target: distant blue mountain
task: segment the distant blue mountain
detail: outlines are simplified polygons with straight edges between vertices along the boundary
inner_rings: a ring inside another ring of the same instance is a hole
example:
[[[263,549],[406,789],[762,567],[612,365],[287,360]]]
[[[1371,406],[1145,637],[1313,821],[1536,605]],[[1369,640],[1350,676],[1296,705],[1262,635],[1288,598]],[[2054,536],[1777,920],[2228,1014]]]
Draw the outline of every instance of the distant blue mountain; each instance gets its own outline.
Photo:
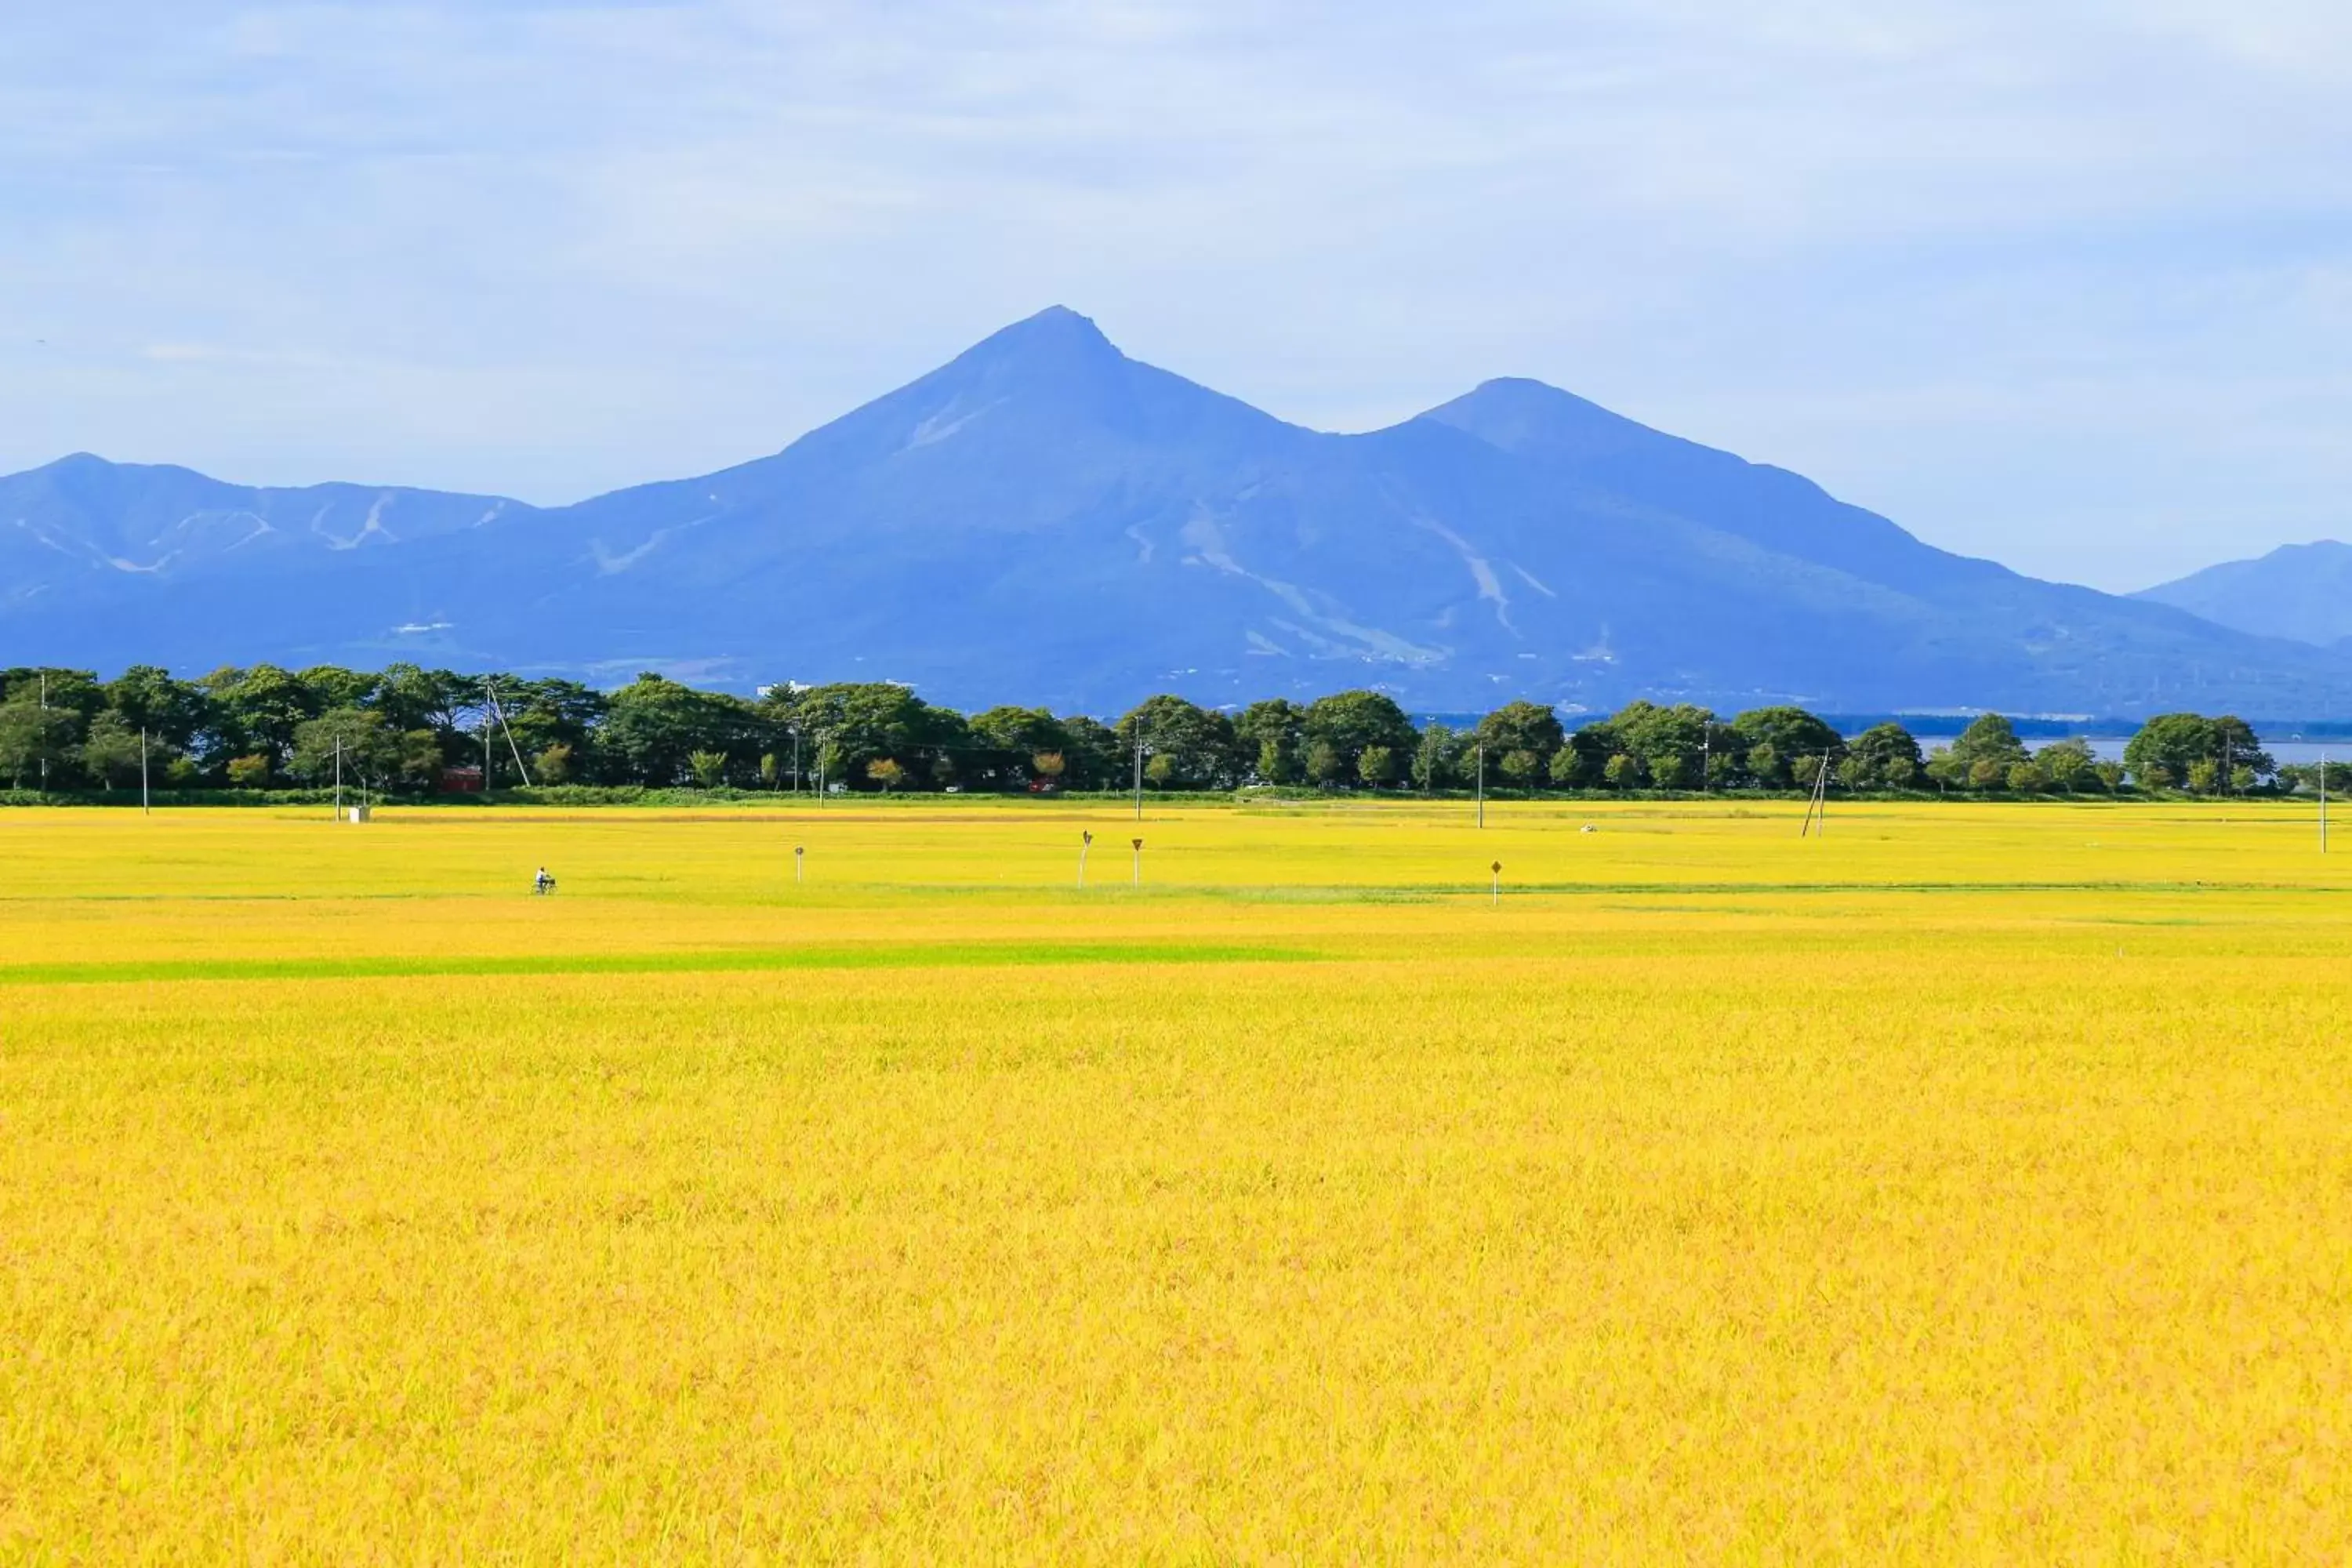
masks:
[[[2321,646],[2352,646],[2352,544],[2323,540],[2313,543],[2283,546],[2260,558],[2217,564],[2180,579],[2141,591],[2134,597],[2184,609],[2215,623],[2242,630],[2264,632]]]
[[[1538,382],[1498,380],[1399,426],[1355,437],[1310,432],[1122,354],[1085,318],[1057,308],[1003,330],[937,371],[751,464],[544,510],[491,499],[347,486],[256,491],[176,469],[118,468],[82,457],[0,482],[0,661],[380,664],[394,658],[624,679],[646,667],[726,683],[888,678],[959,704],[1014,700],[1104,711],[1166,689],[1216,703],[1377,684],[1422,710],[1474,709],[1518,695],[1600,709],[1640,694],[1738,706],[1785,699],[1847,711],[1980,706],[2115,715],[2192,705],[2298,717],[2341,710],[2352,697],[2352,657],[2221,627],[2177,609],[2037,581],[1934,549],[1795,475],[1662,434]]]

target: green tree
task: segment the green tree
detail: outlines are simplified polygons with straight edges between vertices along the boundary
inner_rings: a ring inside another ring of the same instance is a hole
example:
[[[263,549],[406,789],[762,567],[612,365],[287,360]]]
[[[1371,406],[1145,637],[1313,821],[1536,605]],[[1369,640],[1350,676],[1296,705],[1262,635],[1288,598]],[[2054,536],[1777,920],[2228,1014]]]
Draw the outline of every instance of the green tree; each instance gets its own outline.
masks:
[[[649,671],[612,695],[598,745],[609,769],[621,774],[621,780],[661,787],[681,784],[693,774],[693,754],[701,752],[755,754],[769,731],[762,716],[743,700],[726,694],[698,690]]]
[[[1543,775],[1546,760],[1540,753],[1529,748],[1517,748],[1504,752],[1499,761],[1499,770],[1505,780],[1524,789],[1532,796],[1537,783]]]
[[[106,692],[93,672],[58,667],[19,667],[0,670],[0,701],[21,700],[55,710],[69,711],[84,723],[107,705]]]
[[[208,693],[194,683],[177,680],[158,666],[132,666],[104,689],[107,706],[121,715],[125,726],[134,733],[143,729],[150,738],[151,752],[157,743],[179,752],[193,751],[214,722],[214,704]]]
[[[294,677],[306,694],[306,706],[321,712],[339,708],[359,708],[373,700],[381,678],[335,666],[307,667]]]
[[[1122,781],[1120,767],[1122,758],[1118,737],[1111,728],[1092,718],[1080,715],[1062,721],[1069,738],[1063,752],[1066,769],[1064,778],[1068,787],[1080,790],[1099,790],[1118,787]]]
[[[340,773],[346,784],[379,788],[400,770],[401,738],[391,731],[380,710],[340,706],[297,725],[285,770],[296,779],[313,785],[328,783]]]
[[[2158,715],[2147,721],[2125,746],[2124,765],[2134,780],[2146,788],[2158,789],[2168,788],[2188,778],[2195,763],[2215,758],[2220,749],[2220,739],[2210,721],[2199,714],[2182,712]]]
[[[764,731],[799,731],[805,743],[815,744],[828,781],[850,782],[872,776],[865,772],[866,763],[887,756],[901,763],[901,779],[911,778],[940,755],[984,745],[961,714],[929,705],[903,684],[883,682],[832,684],[803,689],[774,688],[759,710]],[[1009,754],[999,758],[1007,766],[1016,759]]]
[[[377,678],[373,705],[384,714],[386,724],[400,733],[424,729],[436,734],[445,750],[454,749],[482,699],[481,682],[446,669],[426,670],[410,662],[390,664]]]
[[[1303,766],[1309,780],[1319,786],[1328,788],[1339,783],[1347,774],[1347,760],[1339,748],[1326,741],[1318,740],[1307,743]]]
[[[881,757],[868,762],[865,770],[866,776],[887,795],[904,779],[905,770],[894,758]]]
[[[1281,698],[1252,703],[1234,721],[1234,738],[1244,755],[1252,760],[1252,771],[1262,784],[1279,785],[1297,783],[1303,773],[1305,710]]]
[[[499,675],[488,681],[515,749],[534,756],[560,744],[568,750],[568,764],[573,774],[595,767],[598,731],[610,708],[606,695],[572,681],[556,679],[520,680]],[[749,752],[755,721],[730,725],[740,737],[729,742]],[[727,698],[733,713],[749,716],[755,711],[736,699]],[[530,770],[534,782],[551,783],[562,781],[542,779],[535,764]]]
[[[1148,755],[1169,757],[1166,788],[1228,788],[1237,782],[1243,766],[1232,722],[1225,715],[1202,708],[1180,697],[1164,694],[1148,699],[1119,720],[1115,731],[1120,749],[1130,760],[1139,737]]]
[[[2221,715],[2212,721],[2222,763],[2231,773],[2234,781],[2235,771],[2242,766],[2262,779],[2275,774],[2275,761],[2263,747],[2256,734],[2244,721],[2233,715]]]
[[[2200,757],[2189,764],[2186,773],[2187,785],[2190,792],[2202,795],[2221,794],[2226,776],[2219,761],[2210,757]]]
[[[1357,761],[1358,773],[1363,783],[1375,789],[1394,782],[1398,773],[1397,752],[1388,746],[1366,746],[1359,754]]]
[[[1712,719],[1704,728],[1696,780],[1701,788],[1709,790],[1730,789],[1747,782],[1746,755],[1750,749],[1743,736],[1729,723]]]
[[[573,777],[574,752],[571,745],[558,742],[550,743],[531,757],[531,771],[535,783],[544,785],[562,785]]]
[[[268,787],[273,776],[272,761],[267,753],[257,752],[230,759],[226,766],[225,772],[231,787],[241,789],[263,789]]]
[[[1668,707],[1638,700],[1622,709],[1610,720],[1622,749],[1641,760],[1644,772],[1659,788],[1676,788],[1683,780],[1697,776],[1702,758],[1710,751],[1710,738],[1715,726],[1713,714],[1704,708],[1685,704]]]
[[[729,761],[727,753],[719,751],[698,750],[689,753],[688,760],[688,768],[697,784],[703,789],[715,789],[725,782]]]
[[[1927,759],[1924,769],[1929,780],[1944,792],[1956,785],[1965,789],[1969,784],[1968,768],[1953,755],[1948,747],[1937,747]]]
[[[1796,766],[1800,758],[1841,755],[1845,748],[1842,738],[1826,721],[1804,709],[1790,705],[1777,705],[1746,711],[1735,717],[1731,727],[1745,743],[1744,760],[1761,788],[1810,787],[1811,772],[1799,778]]]
[[[244,669],[227,666],[206,676],[201,683],[215,701],[220,743],[226,752],[240,756],[260,753],[268,759],[272,774],[283,768],[293,749],[295,730],[306,721],[318,717],[325,706],[296,675],[274,665],[261,664]]]
[[[2192,713],[2170,713],[2150,718],[2126,744],[2124,760],[2127,771],[2145,787],[2160,788],[2185,781],[2192,790],[2204,795],[2235,787],[2235,771],[2244,767],[2255,776],[2252,787],[2275,773],[2275,763],[2249,725],[2231,714],[2210,719]],[[2197,764],[2211,763],[2210,774],[2200,774]],[[2210,788],[2200,787],[2200,777],[2210,778]]]
[[[1464,755],[1464,738],[1444,723],[1433,721],[1424,728],[1412,753],[1412,774],[1413,783],[1426,793],[1461,784]]]
[[[1309,748],[1318,744],[1330,747],[1339,760],[1339,777],[1360,776],[1360,760],[1365,750],[1377,747],[1399,755],[1409,754],[1419,738],[1410,721],[1394,700],[1382,693],[1353,689],[1320,699],[1307,706],[1299,718],[1299,732]]]
[[[1883,783],[1895,788],[1906,787],[1916,776],[1924,763],[1917,741],[1905,726],[1890,721],[1872,726],[1854,737],[1848,746],[1848,756],[1861,764],[1854,778],[1848,780],[1842,769],[1841,778],[1855,788],[1867,788]]]
[[[417,728],[399,732],[394,773],[395,782],[410,789],[429,792],[438,787],[447,763],[440,734],[431,728]]]
[[[2040,749],[2034,755],[2034,764],[2052,787],[2063,793],[2073,793],[2089,786],[2095,779],[2095,758],[2087,741],[2075,738],[2055,742]]]
[[[1953,742],[1950,750],[1957,762],[1968,770],[1972,782],[1978,778],[1979,763],[1990,764],[1992,770],[1982,787],[1999,787],[2011,766],[2028,760],[2027,748],[2017,736],[2010,721],[1997,713],[1986,713],[1974,720]]]
[[[1642,779],[1642,765],[1639,759],[1629,752],[1618,752],[1609,758],[1604,765],[1602,777],[1611,787],[1622,790],[1627,790],[1638,787]]]
[[[1623,739],[1610,721],[1604,720],[1584,724],[1567,736],[1561,749],[1553,754],[1549,773],[1554,782],[1567,787],[1593,788],[1606,782],[1606,767],[1611,758],[1627,751]]]
[[[1514,700],[1485,715],[1470,733],[1473,743],[1484,747],[1490,763],[1496,763],[1512,752],[1521,751],[1536,755],[1539,770],[1561,749],[1566,740],[1562,725],[1551,707],[1525,700]]]
[[[109,708],[91,721],[80,752],[80,768],[104,789],[134,784],[140,780],[142,762],[159,770],[169,763],[171,752],[158,742],[142,751],[142,736],[120,712]]]
[[[2020,794],[2037,794],[2046,787],[2048,780],[2038,766],[2029,760],[2013,763],[2007,769],[2004,777],[2005,786],[2012,792]]]
[[[968,758],[974,778],[1009,788],[1024,788],[1031,778],[1044,776],[1035,770],[1034,760],[1041,755],[1066,756],[1071,742],[1066,725],[1045,709],[998,705],[971,717],[967,727],[972,750]]]
[[[82,721],[79,713],[71,709],[42,706],[37,691],[19,684],[0,706],[0,766],[17,789],[41,784],[46,774],[50,784],[61,784],[73,764]]]

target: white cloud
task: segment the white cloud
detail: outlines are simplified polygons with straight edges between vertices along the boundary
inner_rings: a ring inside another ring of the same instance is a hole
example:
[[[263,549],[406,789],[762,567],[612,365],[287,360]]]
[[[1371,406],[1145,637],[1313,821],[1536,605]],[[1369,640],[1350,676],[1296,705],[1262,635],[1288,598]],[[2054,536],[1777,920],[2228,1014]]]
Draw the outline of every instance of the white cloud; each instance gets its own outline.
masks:
[[[0,74],[1,316],[0,468],[86,447],[276,479],[394,479],[553,500],[739,460],[913,375],[1002,322],[1056,299],[1090,311],[1131,351],[1308,423],[1357,427],[1404,416],[1495,373],[1540,374],[1664,426],[1796,468],[1949,545],[2119,587],[2314,531],[2347,531],[2346,425],[2352,232],[2352,11],[2298,0],[2223,5],[2184,0],[1865,0],[1398,4],[552,4],[465,0],[338,5],[151,0],[14,19]]]

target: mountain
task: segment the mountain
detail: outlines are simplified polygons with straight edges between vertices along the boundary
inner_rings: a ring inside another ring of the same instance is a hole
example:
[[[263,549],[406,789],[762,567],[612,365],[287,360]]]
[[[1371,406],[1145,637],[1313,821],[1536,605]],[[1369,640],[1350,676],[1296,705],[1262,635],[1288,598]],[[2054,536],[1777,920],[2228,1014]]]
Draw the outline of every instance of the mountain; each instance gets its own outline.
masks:
[[[395,584],[417,542],[491,526],[530,509],[502,499],[334,483],[304,489],[259,489],[226,484],[182,468],[117,465],[82,453],[0,481],[0,645],[36,657],[52,636],[86,661],[108,667],[142,658],[149,637],[198,662],[208,649],[272,645],[274,628],[241,618],[289,596],[348,590],[362,575],[378,615],[396,607]],[[435,593],[413,583],[410,604],[426,615]]]
[[[2224,626],[2352,650],[2352,544],[2326,541],[2308,544],[2283,546],[2260,558],[2222,563],[2133,595],[2137,599],[2179,607]]]
[[[1848,711],[1969,707],[2122,714],[2184,705],[2315,716],[2352,700],[2352,657],[2220,627],[2178,609],[2038,581],[1935,549],[1795,475],[1660,433],[1538,382],[1498,380],[1392,428],[1346,437],[1305,429],[1124,355],[1086,318],[1058,307],[1003,330],[940,368],[762,458],[709,476],[626,489],[562,509],[393,489],[239,489],[177,469],[114,468],[83,457],[0,482],[0,661],[379,664],[394,658],[622,679],[648,667],[719,683],[890,678],[960,704],[1015,700],[1102,711],[1164,689],[1218,703],[1378,684],[1421,710],[1472,709],[1518,695],[1600,709],[1640,694],[1738,706],[1784,699]]]

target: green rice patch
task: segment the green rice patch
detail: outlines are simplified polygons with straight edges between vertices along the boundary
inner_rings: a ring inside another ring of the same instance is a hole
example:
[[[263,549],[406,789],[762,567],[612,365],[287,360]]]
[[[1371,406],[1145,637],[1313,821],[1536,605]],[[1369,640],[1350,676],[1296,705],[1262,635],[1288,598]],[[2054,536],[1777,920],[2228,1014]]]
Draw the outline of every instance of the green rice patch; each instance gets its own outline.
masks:
[[[1246,945],[1167,942],[1163,943],[1099,943],[853,944],[651,952],[495,955],[340,956],[170,961],[124,963],[78,963],[0,966],[0,986],[199,982],[303,981],[393,977],[768,972],[797,970],[1047,966],[1093,964],[1145,965],[1309,962],[1323,955],[1303,949]]]

